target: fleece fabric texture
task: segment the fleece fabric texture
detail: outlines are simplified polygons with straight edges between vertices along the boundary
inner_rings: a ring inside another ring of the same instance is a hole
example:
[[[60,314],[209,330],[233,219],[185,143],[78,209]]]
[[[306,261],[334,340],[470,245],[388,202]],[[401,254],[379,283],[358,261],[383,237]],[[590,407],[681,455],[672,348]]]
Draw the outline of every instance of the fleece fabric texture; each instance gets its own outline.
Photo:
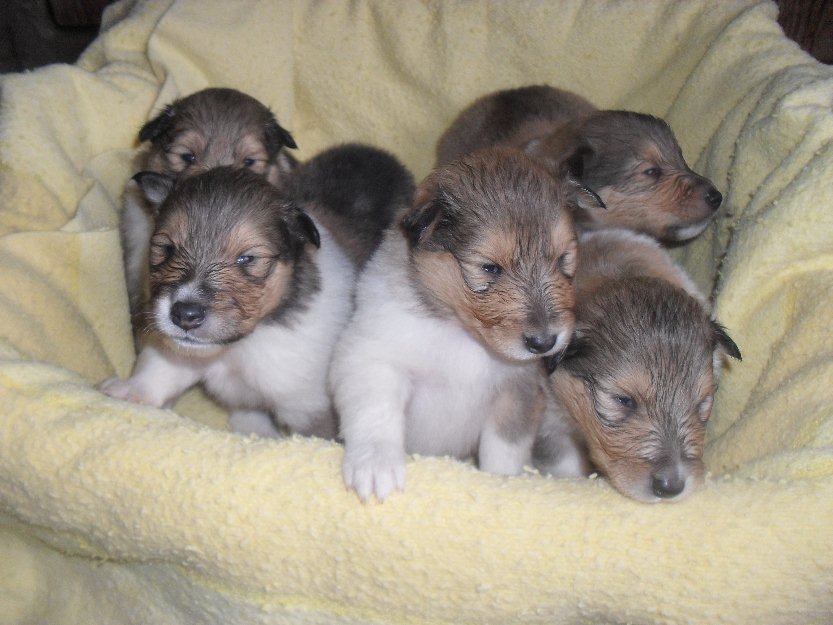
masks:
[[[0,79],[0,616],[2,625],[139,624],[621,624],[817,624],[833,622],[833,69],[815,62],[782,35],[773,3],[754,0],[709,1],[569,0],[544,2],[374,1],[124,1],[107,8],[102,34],[74,66],[53,66]],[[732,363],[723,374],[708,432],[706,486],[681,504],[645,505],[623,498],[602,479],[555,480],[529,472],[516,478],[495,477],[448,458],[410,458],[407,489],[380,505],[363,505],[341,483],[341,446],[315,439],[264,440],[229,434],[223,412],[195,392],[168,411],[106,399],[93,385],[116,372],[125,377],[134,363],[117,227],[121,192],[130,174],[139,126],[172,99],[212,85],[239,88],[269,105],[298,141],[302,160],[335,143],[360,140],[392,150],[421,178],[431,169],[436,139],[461,108],[486,91],[546,82],[578,92],[603,108],[625,108],[659,115],[672,124],[689,164],[714,181],[726,197],[715,223],[693,243],[673,251],[705,291],[714,294],[717,315],[743,351],[743,363]]]

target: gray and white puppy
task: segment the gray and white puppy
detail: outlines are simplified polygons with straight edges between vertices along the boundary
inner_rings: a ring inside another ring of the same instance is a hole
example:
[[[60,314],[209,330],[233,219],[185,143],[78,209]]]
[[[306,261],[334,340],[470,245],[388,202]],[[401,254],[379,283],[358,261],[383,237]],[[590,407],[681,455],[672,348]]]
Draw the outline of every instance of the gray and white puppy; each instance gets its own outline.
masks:
[[[653,239],[621,229],[583,233],[579,239],[580,264],[576,273],[576,332],[563,357],[550,360],[551,367],[557,366],[549,381],[549,408],[534,447],[534,463],[541,471],[563,476],[564,457],[575,458],[578,449],[586,451],[592,464],[623,494],[644,502],[682,500],[702,482],[705,432],[724,357],[741,358],[740,351],[722,326],[713,319],[710,306],[687,275]]]
[[[166,406],[194,384],[202,383],[210,394],[232,411],[262,411],[270,413],[277,423],[292,432],[332,438],[337,429],[329,397],[322,391],[333,345],[351,310],[355,270],[352,262],[327,233],[309,215],[287,201],[281,193],[263,177],[243,169],[220,167],[176,182],[152,171],[136,175],[136,182],[158,210],[150,246],[149,271],[149,319],[143,325],[142,347],[131,376],[126,381],[114,377],[100,384],[100,390],[113,397],[159,407]]]
[[[136,162],[138,171],[151,171],[176,179],[202,173],[214,167],[229,166],[247,169],[279,185],[294,167],[295,160],[284,149],[297,147],[291,134],[281,126],[270,110],[254,98],[237,90],[226,88],[208,88],[174,101],[141,128],[138,138],[143,145]],[[149,296],[147,274],[150,237],[153,231],[155,210],[132,179],[125,188],[120,226],[129,303],[134,323],[139,320]]]
[[[559,176],[565,167],[574,178],[597,193],[607,207],[606,211],[576,209],[574,216],[577,228],[620,227],[644,233],[664,242],[682,242],[697,236],[707,227],[722,202],[722,196],[711,181],[691,170],[671,129],[664,120],[642,113],[617,110],[599,110],[587,100],[573,93],[545,85],[536,85],[494,92],[479,98],[461,112],[441,137],[437,146],[437,164],[447,163],[471,151],[490,145],[505,145],[525,151]]]

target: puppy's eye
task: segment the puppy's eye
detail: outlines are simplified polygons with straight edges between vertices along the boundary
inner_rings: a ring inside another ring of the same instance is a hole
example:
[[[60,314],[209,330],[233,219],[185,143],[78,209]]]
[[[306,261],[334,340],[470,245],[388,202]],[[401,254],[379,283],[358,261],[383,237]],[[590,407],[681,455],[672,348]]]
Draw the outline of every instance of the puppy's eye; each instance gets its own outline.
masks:
[[[631,411],[636,410],[637,406],[637,402],[631,397],[626,395],[614,395],[613,398],[616,402],[618,404],[627,410]]]
[[[247,158],[243,159],[243,165],[248,168],[252,167],[257,163],[256,159],[250,158]]]
[[[659,178],[662,173],[661,169],[657,167],[652,167],[645,170],[644,175],[654,178]]]
[[[491,263],[486,263],[481,265],[481,269],[486,273],[491,275],[496,276],[502,273],[502,269],[499,265]]]
[[[180,157],[182,161],[189,165],[193,164],[196,160],[196,155],[190,152],[180,153]]]
[[[254,256],[248,255],[241,255],[236,258],[236,264],[239,266],[246,266],[251,264],[254,260]]]

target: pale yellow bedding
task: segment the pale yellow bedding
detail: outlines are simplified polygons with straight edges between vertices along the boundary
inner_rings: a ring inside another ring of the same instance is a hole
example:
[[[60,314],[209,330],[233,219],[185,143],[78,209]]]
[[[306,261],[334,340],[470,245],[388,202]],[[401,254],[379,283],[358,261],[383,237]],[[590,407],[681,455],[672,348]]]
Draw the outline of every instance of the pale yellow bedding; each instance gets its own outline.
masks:
[[[161,1],[120,3],[107,9],[104,32],[75,66],[55,66],[0,78],[0,621],[2,625],[337,623],[445,624],[576,623],[820,624],[833,622],[833,69],[812,61],[779,32],[774,4],[753,1],[506,1]],[[717,222],[692,244],[675,252],[705,291],[715,290],[717,314],[743,351],[744,361],[725,370],[709,429],[706,461],[711,473],[701,491],[680,504],[650,506],[624,499],[603,480],[552,480],[531,473],[510,479],[480,473],[467,464],[443,458],[412,458],[407,491],[380,505],[363,505],[341,484],[341,447],[315,439],[261,440],[228,434],[223,412],[195,393],[168,412],[109,400],[92,387],[105,376],[129,374],[133,356],[116,223],[138,129],[163,103],[206,86],[230,86],[246,91],[270,106],[299,143],[302,159],[333,143],[355,139],[391,149],[421,178],[432,166],[434,141],[461,108],[478,95],[495,89],[544,82],[572,89],[603,107],[631,108],[663,116],[672,124],[690,164],[713,180],[727,197]]]

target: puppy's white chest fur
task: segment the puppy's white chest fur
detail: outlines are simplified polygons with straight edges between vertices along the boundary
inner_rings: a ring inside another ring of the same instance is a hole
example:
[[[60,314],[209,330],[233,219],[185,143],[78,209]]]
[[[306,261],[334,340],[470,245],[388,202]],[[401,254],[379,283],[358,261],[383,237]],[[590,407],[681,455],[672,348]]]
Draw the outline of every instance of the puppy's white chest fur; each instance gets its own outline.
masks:
[[[417,342],[405,340],[396,345],[403,373],[409,378],[411,386],[409,401],[406,407],[405,436],[405,450],[412,453],[466,457],[475,453],[489,409],[501,387],[517,374],[518,367],[500,363],[464,330],[452,322],[431,318],[408,319],[407,314],[389,319],[398,326],[412,324],[422,339]]]

